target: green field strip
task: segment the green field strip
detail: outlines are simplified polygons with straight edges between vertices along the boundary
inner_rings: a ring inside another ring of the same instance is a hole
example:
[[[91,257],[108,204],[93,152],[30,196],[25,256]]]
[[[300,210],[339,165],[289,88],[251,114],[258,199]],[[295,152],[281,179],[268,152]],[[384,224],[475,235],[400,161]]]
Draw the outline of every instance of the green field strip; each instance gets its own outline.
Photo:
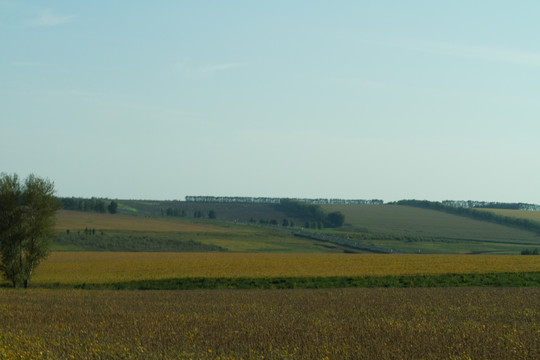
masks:
[[[259,278],[208,278],[200,277],[134,281],[99,284],[78,284],[73,287],[81,289],[146,290],[186,290],[209,289],[319,289],[342,288],[415,288],[438,287],[540,287],[540,272],[525,272],[522,273],[457,274],[425,275],[376,276],[354,277],[281,277]],[[38,287],[53,288],[65,288],[74,286],[63,284],[43,284]]]
[[[540,242],[531,240],[532,241],[514,240],[508,240],[505,242],[495,240],[491,240],[464,238],[446,238],[443,237],[439,238],[435,238],[434,241],[444,242],[445,241],[460,243],[478,243],[495,244],[500,245],[504,244],[511,245],[518,245],[529,246],[540,245]]]

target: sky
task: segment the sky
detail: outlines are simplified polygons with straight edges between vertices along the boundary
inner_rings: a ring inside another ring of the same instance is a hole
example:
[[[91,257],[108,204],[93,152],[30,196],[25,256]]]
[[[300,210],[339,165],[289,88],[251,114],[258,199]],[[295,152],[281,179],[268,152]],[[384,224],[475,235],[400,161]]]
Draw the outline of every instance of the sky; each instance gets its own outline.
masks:
[[[540,203],[540,29],[538,1],[333,0],[211,1],[22,1],[0,0],[0,172],[26,177],[30,173],[53,180],[58,196],[101,197],[124,199],[182,199],[187,195],[291,197],[303,198],[463,200]]]

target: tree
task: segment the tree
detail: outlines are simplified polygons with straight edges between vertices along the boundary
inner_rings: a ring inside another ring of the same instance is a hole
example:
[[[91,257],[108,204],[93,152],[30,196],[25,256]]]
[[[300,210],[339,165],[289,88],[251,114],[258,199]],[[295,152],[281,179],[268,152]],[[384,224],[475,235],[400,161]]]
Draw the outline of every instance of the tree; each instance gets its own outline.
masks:
[[[106,213],[106,206],[104,201],[102,200],[97,199],[95,200],[94,211],[101,213]]]
[[[214,210],[210,210],[208,213],[208,218],[211,219],[216,219],[216,214]]]
[[[22,284],[26,288],[35,269],[47,256],[49,252],[49,240],[54,234],[55,214],[59,207],[59,203],[54,196],[54,184],[48,180],[32,175],[28,176],[22,185],[16,174],[12,175],[0,174],[0,270],[7,279],[16,287]]]
[[[343,226],[345,219],[345,217],[341,212],[337,211],[328,214],[325,219],[327,223],[330,227],[339,227]]]
[[[110,214],[116,214],[117,212],[118,204],[117,202],[113,200],[107,207]]]

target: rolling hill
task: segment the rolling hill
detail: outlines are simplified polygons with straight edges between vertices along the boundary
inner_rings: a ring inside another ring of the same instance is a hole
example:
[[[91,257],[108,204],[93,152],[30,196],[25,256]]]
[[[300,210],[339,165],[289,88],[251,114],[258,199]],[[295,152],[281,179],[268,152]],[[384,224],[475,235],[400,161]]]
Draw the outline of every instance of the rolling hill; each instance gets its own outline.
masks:
[[[331,229],[302,229],[305,223],[310,221],[308,215],[288,212],[277,204],[235,203],[207,203],[176,201],[118,200],[120,214],[111,215],[76,212],[60,212],[58,230],[63,231],[77,227],[81,230],[85,228],[108,229],[107,233],[113,232],[116,238],[127,237],[133,238],[143,233],[148,237],[187,240],[217,246],[222,250],[248,252],[333,252],[364,251],[369,247],[380,247],[391,251],[407,253],[502,254],[519,254],[522,250],[540,247],[540,236],[535,232],[434,210],[408,206],[387,204],[382,205],[346,204],[320,205],[326,213],[338,211],[345,215],[345,226]],[[368,246],[357,248],[336,244],[333,238],[322,238],[323,235],[357,242]],[[208,215],[212,211],[217,219],[209,219]],[[285,219],[289,226],[281,226]],[[272,221],[278,226],[267,226]]]

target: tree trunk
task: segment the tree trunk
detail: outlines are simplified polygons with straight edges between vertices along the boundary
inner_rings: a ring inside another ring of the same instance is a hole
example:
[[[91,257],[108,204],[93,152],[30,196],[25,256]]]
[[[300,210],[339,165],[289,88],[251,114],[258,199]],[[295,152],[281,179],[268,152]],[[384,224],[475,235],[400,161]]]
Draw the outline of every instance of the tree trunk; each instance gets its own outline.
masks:
[[[26,278],[24,281],[24,288],[27,289],[28,287],[28,281]]]

